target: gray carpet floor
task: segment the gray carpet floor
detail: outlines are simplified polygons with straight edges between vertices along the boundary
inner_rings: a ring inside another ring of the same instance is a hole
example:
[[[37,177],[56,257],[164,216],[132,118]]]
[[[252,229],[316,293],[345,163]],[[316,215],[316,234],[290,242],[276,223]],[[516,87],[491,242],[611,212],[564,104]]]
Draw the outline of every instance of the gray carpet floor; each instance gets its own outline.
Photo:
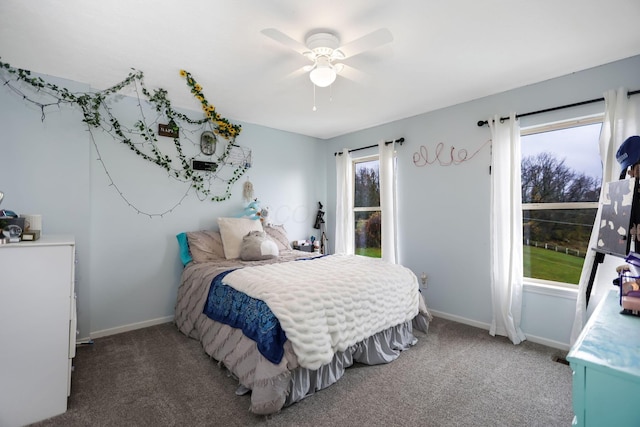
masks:
[[[487,331],[435,317],[428,335],[416,332],[419,342],[390,364],[375,366],[354,365],[339,382],[271,416],[257,416],[248,411],[250,396],[235,396],[237,383],[226,371],[204,353],[199,343],[182,335],[173,324],[165,324],[103,338],[77,349],[71,394],[66,413],[35,425],[44,426],[370,426],[571,426],[571,367],[555,360],[566,355],[555,349],[529,342],[515,346],[504,337],[491,337]]]

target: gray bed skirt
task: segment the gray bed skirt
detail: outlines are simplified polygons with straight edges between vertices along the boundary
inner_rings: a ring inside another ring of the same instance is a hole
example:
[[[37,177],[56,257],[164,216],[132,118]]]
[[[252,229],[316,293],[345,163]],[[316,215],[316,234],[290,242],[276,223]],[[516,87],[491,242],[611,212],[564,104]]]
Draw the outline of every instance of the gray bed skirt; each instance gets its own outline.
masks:
[[[317,391],[330,386],[343,376],[346,368],[350,367],[356,362],[368,365],[374,365],[388,363],[396,359],[402,351],[416,344],[417,340],[412,333],[412,322],[406,322],[378,333],[352,346],[345,351],[336,353],[330,363],[323,366],[317,370],[311,370],[300,367],[292,371],[288,389],[288,394],[284,406],[290,405],[301,400]],[[415,326],[424,326],[423,332],[427,332],[428,323],[423,318],[424,324]],[[413,323],[417,323],[421,319],[416,318]]]
[[[202,314],[191,333],[183,330],[187,335],[199,339],[205,352],[227,370],[239,383],[237,394],[251,393],[250,411],[256,414],[265,415],[276,413],[283,408],[301,400],[333,384],[343,376],[346,369],[356,362],[369,365],[388,363],[396,359],[402,351],[414,345],[418,341],[413,332],[414,328],[426,333],[428,326],[427,317],[420,312],[413,320],[382,331],[350,347],[345,351],[336,353],[331,362],[314,371],[299,366],[289,341],[285,342],[285,355],[279,364],[270,363],[258,350],[256,343],[245,336],[240,330],[212,320]]]

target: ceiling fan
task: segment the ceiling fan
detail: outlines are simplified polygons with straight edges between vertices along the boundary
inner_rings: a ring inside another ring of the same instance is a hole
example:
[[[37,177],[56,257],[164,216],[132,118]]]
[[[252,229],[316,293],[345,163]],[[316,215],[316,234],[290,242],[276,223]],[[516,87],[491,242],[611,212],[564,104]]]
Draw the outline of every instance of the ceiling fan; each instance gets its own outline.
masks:
[[[304,44],[273,28],[269,28],[260,31],[266,36],[301,54],[313,63],[303,67],[304,72],[309,72],[310,79],[317,87],[326,87],[332,84],[338,75],[344,68],[344,64],[338,62],[393,41],[393,37],[389,30],[385,28],[379,29],[341,46],[339,37],[334,32],[324,29],[313,30],[306,36]]]

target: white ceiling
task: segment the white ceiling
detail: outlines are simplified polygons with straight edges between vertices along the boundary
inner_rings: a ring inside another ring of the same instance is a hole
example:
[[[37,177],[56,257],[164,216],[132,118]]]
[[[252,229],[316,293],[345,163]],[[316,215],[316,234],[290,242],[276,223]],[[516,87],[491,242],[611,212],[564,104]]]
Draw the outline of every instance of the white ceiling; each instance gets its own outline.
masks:
[[[13,66],[89,84],[100,90],[122,81],[133,67],[144,72],[147,88],[166,88],[173,105],[199,111],[199,104],[192,96],[178,70],[185,69],[203,86],[205,95],[221,115],[233,121],[241,121],[325,139],[397,120],[640,54],[640,0],[325,0],[16,0],[0,0],[0,59]],[[319,88],[316,92],[317,111],[313,111],[313,86],[301,68],[309,63],[303,56],[263,35],[262,29],[274,28],[303,43],[307,32],[319,28],[334,30],[344,44],[383,27],[391,31],[393,42],[344,60],[346,68],[330,88]]]

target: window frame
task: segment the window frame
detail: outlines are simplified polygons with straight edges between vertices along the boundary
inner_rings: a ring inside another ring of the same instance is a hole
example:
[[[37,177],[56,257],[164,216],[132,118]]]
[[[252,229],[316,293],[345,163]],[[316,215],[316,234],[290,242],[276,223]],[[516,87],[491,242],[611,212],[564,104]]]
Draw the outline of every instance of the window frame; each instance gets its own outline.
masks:
[[[383,211],[381,206],[357,207],[355,205],[355,201],[356,199],[355,194],[356,188],[355,184],[356,178],[356,164],[360,163],[364,163],[373,161],[377,161],[379,168],[380,158],[380,154],[371,154],[373,155],[361,156],[363,157],[352,158],[352,176],[351,176],[353,192],[353,197],[352,204],[351,208],[354,215],[354,221],[357,212],[379,212],[382,216]],[[354,252],[358,249],[356,248],[355,235],[355,223],[354,225],[354,232],[352,236],[351,236],[353,244]],[[380,248],[382,250],[382,243]]]
[[[520,129],[520,137],[536,134],[584,126],[599,123],[604,125],[604,113],[594,115],[590,116],[528,126]],[[589,209],[598,209],[600,201],[595,202],[575,202],[553,203],[522,203],[521,211],[530,210],[566,210]],[[550,290],[555,289],[559,289],[577,291],[579,284],[575,284],[535,278],[525,276],[523,271],[523,285],[532,285]],[[522,155],[520,160],[522,161]]]

